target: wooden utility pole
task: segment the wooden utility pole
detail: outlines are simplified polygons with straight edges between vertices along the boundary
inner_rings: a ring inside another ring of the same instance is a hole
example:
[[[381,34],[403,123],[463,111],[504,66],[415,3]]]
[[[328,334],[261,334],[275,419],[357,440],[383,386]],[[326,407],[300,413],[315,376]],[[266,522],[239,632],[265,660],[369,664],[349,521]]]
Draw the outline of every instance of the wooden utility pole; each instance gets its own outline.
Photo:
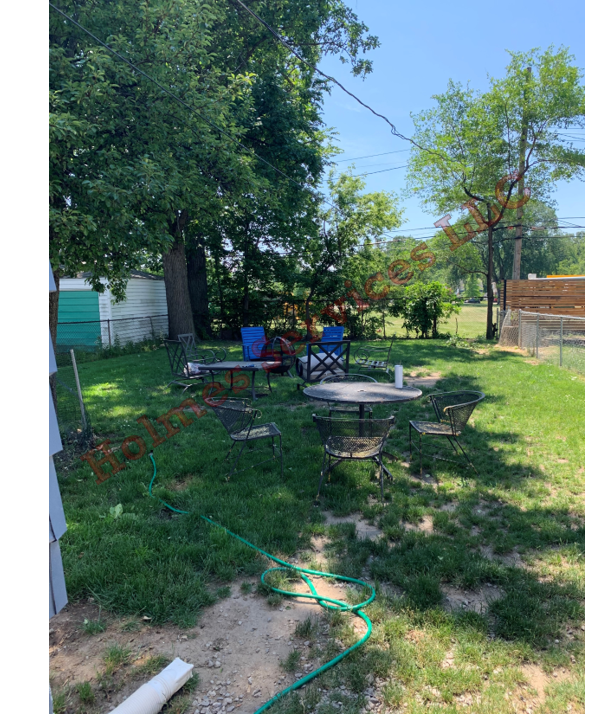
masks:
[[[524,180],[524,176],[526,157],[528,125],[528,115],[526,106],[527,90],[527,85],[523,93],[523,108],[518,171],[520,178],[518,184],[518,201],[523,200],[525,185]],[[521,256],[523,229],[522,223],[523,219],[523,205],[519,205],[516,210],[516,221],[514,249],[513,271],[512,280],[520,280]],[[531,74],[531,66],[526,69],[528,84]]]

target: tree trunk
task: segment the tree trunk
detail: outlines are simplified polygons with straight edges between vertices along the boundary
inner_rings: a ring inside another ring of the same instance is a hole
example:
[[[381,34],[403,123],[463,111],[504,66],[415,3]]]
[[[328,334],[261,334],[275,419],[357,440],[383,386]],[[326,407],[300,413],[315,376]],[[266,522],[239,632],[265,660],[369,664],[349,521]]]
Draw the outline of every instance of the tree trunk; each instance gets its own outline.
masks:
[[[194,325],[188,285],[187,268],[184,243],[181,238],[176,236],[172,247],[163,257],[164,279],[166,292],[169,326],[169,339],[177,340],[177,334],[194,333]]]
[[[193,316],[196,328],[201,334],[203,330],[208,337],[213,337],[209,307],[209,298],[207,264],[207,258],[204,246],[193,239],[187,246],[187,275],[190,300],[193,312]]]
[[[250,326],[249,303],[249,288],[247,274],[244,278],[243,296],[242,303],[242,326],[246,327]]]
[[[487,318],[486,339],[491,340],[494,336],[493,313],[493,226],[489,225],[488,232],[488,261],[487,284]],[[491,212],[489,204],[487,207],[488,218],[489,222],[491,218]]]

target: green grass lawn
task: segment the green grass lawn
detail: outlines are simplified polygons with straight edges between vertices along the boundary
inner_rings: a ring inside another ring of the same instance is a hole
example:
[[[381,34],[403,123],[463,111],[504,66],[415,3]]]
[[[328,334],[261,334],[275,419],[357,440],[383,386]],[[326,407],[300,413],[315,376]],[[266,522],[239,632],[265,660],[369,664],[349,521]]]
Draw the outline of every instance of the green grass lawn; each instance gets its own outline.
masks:
[[[460,338],[471,338],[484,337],[486,330],[487,306],[485,301],[481,304],[472,304],[462,305],[460,314],[453,316],[439,325],[439,331],[442,333],[458,334]],[[403,318],[390,318],[386,320],[386,331],[387,337],[391,336],[406,337],[406,331],[402,326]],[[494,319],[495,321],[496,306],[494,306]]]
[[[395,479],[385,483],[385,503],[381,504],[372,466],[350,461],[336,468],[318,506],[314,504],[323,450],[310,416],[320,407],[305,400],[294,379],[272,377],[273,394],[257,401],[264,422],[275,421],[283,433],[285,477],[282,483],[277,462],[238,473],[227,483],[229,438],[211,410],[154,449],[159,472],[154,494],[192,514],[206,514],[267,551],[284,558],[308,556],[312,535],[328,534],[330,570],[376,583],[379,595],[366,612],[374,622],[374,634],[366,645],[317,681],[317,685],[363,691],[373,677],[388,677],[387,705],[408,711],[461,712],[461,697],[471,696],[473,714],[524,711],[515,693],[524,680],[520,667],[535,662],[546,672],[563,667],[568,674],[547,690],[541,712],[582,712],[584,503],[584,380],[576,374],[480,343],[471,348],[447,347],[444,340],[395,342],[391,362],[402,362],[407,373],[442,375],[436,390],[477,389],[486,394],[463,437],[480,476],[467,472],[468,486],[462,486],[462,470],[446,462],[426,463],[431,478],[418,479],[415,460],[408,469],[408,420],[432,417],[427,397],[395,408],[376,407],[374,417],[395,414],[397,421],[386,448],[401,458],[387,463]],[[190,627],[202,609],[215,602],[231,579],[259,573],[268,565],[262,557],[194,516],[173,515],[147,494],[153,466],[146,456],[98,485],[90,467],[79,461],[57,465],[69,531],[60,541],[70,599],[92,596],[109,614],[151,616],[153,624],[169,621]],[[165,349],[83,364],[79,374],[98,444],[105,437],[117,448],[126,436],[139,435],[151,449],[152,439],[136,419],[145,414],[154,421],[190,395],[203,406],[198,387],[182,396],[179,387],[164,387],[170,378]],[[500,594],[481,612],[446,609],[444,595],[453,588],[473,593],[487,587]],[[381,528],[386,538],[372,541],[357,539],[353,523],[327,527],[321,511],[326,509],[339,516],[357,513]],[[484,306],[465,306],[459,321],[459,335],[474,338],[484,327]],[[317,703],[301,704],[300,694],[277,705],[277,712],[319,711],[317,689],[307,688]],[[349,643],[353,636],[344,615],[331,621],[331,635]],[[429,533],[411,529],[428,519],[434,526]],[[244,457],[243,466],[266,457],[255,454]],[[240,345],[230,344],[229,355],[240,358]],[[114,518],[109,509],[122,503],[123,514]],[[451,649],[454,653],[450,667],[442,664]]]

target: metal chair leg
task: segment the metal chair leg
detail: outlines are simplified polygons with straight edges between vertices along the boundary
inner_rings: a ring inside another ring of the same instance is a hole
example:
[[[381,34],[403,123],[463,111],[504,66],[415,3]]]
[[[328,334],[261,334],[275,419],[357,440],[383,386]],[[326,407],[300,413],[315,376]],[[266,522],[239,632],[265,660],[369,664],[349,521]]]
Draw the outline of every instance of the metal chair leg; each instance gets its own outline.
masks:
[[[226,461],[230,455],[235,446],[237,442],[235,441],[233,441],[232,445],[227,453],[224,460],[222,461]]]
[[[270,373],[271,372],[267,371],[267,377],[268,387],[271,394],[272,391],[270,381]]]
[[[281,481],[283,481],[283,460],[282,441],[282,437],[283,436],[279,435],[279,445],[280,455],[281,475]]]
[[[381,502],[384,502],[384,492],[383,488],[384,474],[382,461],[380,456],[378,463],[379,463],[380,470],[379,477],[380,482],[381,498]]]
[[[477,470],[463,449],[461,445],[457,440],[455,437],[455,440],[461,451],[464,456],[469,464],[474,470],[477,476],[479,476],[479,474]]]
[[[240,458],[245,447],[247,443],[247,441],[243,441],[241,449],[238,455],[226,480],[229,481],[234,472]]]
[[[419,473],[422,478],[423,475],[422,454],[422,434],[423,433],[419,432]]]
[[[458,455],[459,452],[458,452],[453,440],[447,434],[447,438],[450,444],[452,445],[456,455]]]
[[[327,455],[326,450],[323,455],[323,461],[321,467],[321,474],[318,488],[317,499],[319,498],[321,488],[324,477],[325,471],[325,460],[326,462]]]

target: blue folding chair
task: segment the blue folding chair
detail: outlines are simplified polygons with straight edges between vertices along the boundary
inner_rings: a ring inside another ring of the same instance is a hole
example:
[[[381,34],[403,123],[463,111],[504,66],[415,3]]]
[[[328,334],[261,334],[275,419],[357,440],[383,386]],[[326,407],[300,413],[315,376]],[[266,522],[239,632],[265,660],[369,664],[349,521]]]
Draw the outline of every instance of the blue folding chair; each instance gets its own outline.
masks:
[[[244,361],[260,361],[264,359],[262,355],[266,342],[265,331],[263,326],[258,327],[242,327],[241,329],[243,352],[243,357]]]
[[[337,342],[344,339],[344,326],[327,326],[323,328],[323,333],[320,341],[324,343],[331,342]],[[330,353],[332,354],[342,355],[343,345],[341,345]]]

